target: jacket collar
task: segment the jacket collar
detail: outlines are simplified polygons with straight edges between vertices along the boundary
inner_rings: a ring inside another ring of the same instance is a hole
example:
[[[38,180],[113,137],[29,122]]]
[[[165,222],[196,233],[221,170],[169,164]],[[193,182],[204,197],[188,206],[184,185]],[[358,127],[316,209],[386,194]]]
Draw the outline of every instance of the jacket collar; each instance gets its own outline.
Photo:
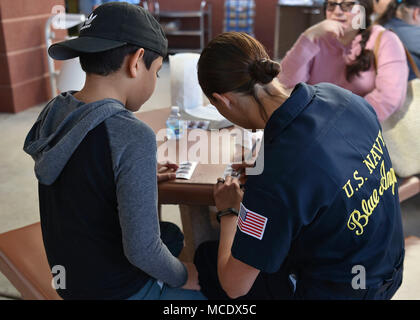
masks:
[[[315,94],[315,89],[311,86],[304,83],[298,83],[295,87],[290,96],[279,108],[275,110],[267,122],[264,132],[266,142],[271,142],[276,136],[280,135],[283,130],[307,107],[312,100]]]

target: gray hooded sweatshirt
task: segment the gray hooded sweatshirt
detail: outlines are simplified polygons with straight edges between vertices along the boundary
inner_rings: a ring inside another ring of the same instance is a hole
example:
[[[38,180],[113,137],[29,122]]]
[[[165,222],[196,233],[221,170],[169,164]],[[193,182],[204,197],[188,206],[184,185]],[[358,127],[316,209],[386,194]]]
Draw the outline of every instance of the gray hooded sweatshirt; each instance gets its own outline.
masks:
[[[44,108],[25,140],[24,149],[35,161],[35,173],[39,183],[40,211],[44,242],[50,266],[58,264],[64,265],[68,278],[68,290],[58,291],[61,296],[67,298],[125,298],[135,293],[151,278],[160,280],[173,287],[179,287],[187,281],[186,267],[172,254],[161,240],[157,210],[156,141],[153,130],[138,119],[117,100],[107,99],[87,104],[79,101],[69,92],[59,95]],[[96,269],[95,275],[84,276],[86,268]],[[91,286],[86,286],[86,281],[90,282]]]

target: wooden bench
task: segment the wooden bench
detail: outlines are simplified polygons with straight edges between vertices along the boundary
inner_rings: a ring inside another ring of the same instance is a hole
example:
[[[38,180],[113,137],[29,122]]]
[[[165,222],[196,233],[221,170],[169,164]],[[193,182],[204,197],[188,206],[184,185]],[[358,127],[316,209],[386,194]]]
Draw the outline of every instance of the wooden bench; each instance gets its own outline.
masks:
[[[414,176],[403,179],[399,186],[399,198],[400,202],[402,202],[420,193],[420,178],[417,176]]]
[[[17,229],[9,231],[0,235],[0,270],[12,284],[20,293],[25,300],[54,300],[61,299],[52,286],[52,275],[48,263],[43,243],[40,222]]]

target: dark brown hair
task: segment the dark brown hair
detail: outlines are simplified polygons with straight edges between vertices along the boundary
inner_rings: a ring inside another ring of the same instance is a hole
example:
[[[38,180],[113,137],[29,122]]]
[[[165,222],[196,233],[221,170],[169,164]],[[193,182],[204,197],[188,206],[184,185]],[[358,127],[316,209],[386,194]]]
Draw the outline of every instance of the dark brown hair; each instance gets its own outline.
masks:
[[[237,92],[252,96],[256,101],[260,107],[261,114],[264,118],[268,118],[265,110],[256,94],[255,85],[260,84],[264,85],[270,83],[279,73],[281,69],[280,64],[270,59],[263,45],[255,39],[245,33],[237,32],[227,32],[219,35],[212,40],[203,51],[198,62],[198,77],[199,83],[203,91],[210,101],[214,100],[212,94],[215,93]],[[263,87],[266,93],[271,95],[266,88]]]
[[[359,0],[358,3],[360,6],[364,7],[365,11],[365,17],[366,29],[360,29],[358,33],[361,35],[360,45],[361,47],[361,51],[359,55],[355,59],[352,63],[346,66],[346,78],[349,82],[356,76],[361,72],[369,70],[374,62],[374,54],[372,50],[366,49],[366,45],[370,37],[372,30],[370,17],[373,12],[373,0]],[[326,0],[324,9],[326,8]]]
[[[128,44],[121,47],[101,52],[95,53],[80,53],[80,63],[83,70],[87,73],[95,74],[99,75],[106,76],[119,70],[123,64],[124,58],[128,55],[134,54],[140,47],[134,45]],[[144,48],[143,60],[148,71],[149,70],[154,60],[156,60],[160,55],[153,51]]]

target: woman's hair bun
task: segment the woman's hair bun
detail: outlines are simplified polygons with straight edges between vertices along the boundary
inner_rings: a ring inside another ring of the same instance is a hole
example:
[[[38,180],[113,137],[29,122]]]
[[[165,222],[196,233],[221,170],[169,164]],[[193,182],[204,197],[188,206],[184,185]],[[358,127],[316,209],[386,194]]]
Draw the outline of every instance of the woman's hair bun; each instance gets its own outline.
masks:
[[[249,72],[252,79],[256,81],[257,83],[266,84],[270,83],[280,72],[281,68],[280,64],[276,62],[269,59],[263,58],[265,59],[256,60],[250,64],[249,68]]]

